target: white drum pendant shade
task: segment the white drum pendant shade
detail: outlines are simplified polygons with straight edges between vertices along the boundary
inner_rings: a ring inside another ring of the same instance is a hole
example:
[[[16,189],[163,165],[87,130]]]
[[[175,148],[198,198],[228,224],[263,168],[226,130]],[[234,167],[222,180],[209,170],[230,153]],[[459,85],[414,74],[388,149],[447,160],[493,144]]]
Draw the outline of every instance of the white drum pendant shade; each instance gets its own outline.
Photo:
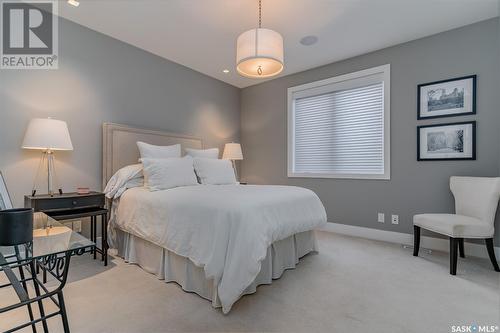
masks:
[[[237,40],[237,70],[241,75],[252,78],[264,78],[273,76],[279,74],[283,69],[284,56],[283,55],[283,37],[277,32],[269,29],[261,28],[255,28],[242,33]]]

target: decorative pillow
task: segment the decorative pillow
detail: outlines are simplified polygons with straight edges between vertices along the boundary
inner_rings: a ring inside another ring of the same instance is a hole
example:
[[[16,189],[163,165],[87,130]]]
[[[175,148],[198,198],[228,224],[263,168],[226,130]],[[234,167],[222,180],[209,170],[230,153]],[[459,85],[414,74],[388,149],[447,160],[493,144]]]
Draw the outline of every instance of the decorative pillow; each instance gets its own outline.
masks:
[[[203,149],[197,149],[185,148],[186,154],[193,157],[194,158],[201,158],[218,159],[219,155],[219,149],[217,148]]]
[[[189,156],[181,158],[168,158],[162,159],[142,158],[143,167],[144,167],[143,171],[145,179],[145,185],[152,191],[163,190],[183,186],[197,185],[198,184],[193,165],[193,159]]]
[[[202,185],[203,184],[211,184],[216,185],[231,184],[235,184],[237,183],[234,171],[232,164],[229,160],[213,159],[201,158],[194,158],[194,165],[195,171]]]
[[[164,158],[181,158],[181,145],[179,144],[167,146],[161,146],[153,145],[146,143],[138,141],[137,144],[140,154],[141,158],[153,158],[157,159]]]

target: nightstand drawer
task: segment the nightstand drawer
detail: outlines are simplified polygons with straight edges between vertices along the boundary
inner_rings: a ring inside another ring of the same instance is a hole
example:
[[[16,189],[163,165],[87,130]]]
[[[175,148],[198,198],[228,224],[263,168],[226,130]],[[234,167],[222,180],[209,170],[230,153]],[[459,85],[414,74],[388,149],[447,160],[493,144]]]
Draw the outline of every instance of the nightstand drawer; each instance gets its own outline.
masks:
[[[78,208],[87,207],[93,207],[91,206],[102,207],[104,204],[104,200],[95,200],[98,198],[90,197],[83,197],[79,198],[61,198],[50,200],[38,200],[36,204],[36,210],[43,211],[58,209]]]
[[[45,196],[25,197],[25,207],[30,207],[37,211],[49,212],[52,211],[93,207],[104,207],[105,203],[104,195],[99,193],[93,193],[89,195],[63,194],[64,195]]]

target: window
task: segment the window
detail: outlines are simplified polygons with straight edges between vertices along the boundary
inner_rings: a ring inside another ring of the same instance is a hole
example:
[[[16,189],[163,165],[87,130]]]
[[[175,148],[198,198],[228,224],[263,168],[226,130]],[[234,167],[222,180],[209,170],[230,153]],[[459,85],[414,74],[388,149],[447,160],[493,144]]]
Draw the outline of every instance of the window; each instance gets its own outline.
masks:
[[[390,64],[295,87],[288,88],[288,177],[381,179],[390,179]]]

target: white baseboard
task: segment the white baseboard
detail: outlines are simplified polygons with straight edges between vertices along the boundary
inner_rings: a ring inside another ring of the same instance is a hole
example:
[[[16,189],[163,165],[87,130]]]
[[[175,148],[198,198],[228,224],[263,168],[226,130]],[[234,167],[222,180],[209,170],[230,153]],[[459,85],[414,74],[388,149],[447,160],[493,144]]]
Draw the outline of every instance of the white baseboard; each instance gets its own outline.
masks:
[[[413,246],[413,235],[404,233],[376,229],[349,225],[334,223],[327,223],[326,225],[318,230],[337,233],[346,235],[359,237],[376,240]],[[447,252],[449,251],[449,241],[450,240],[425,236],[421,236],[421,248]],[[485,244],[480,244],[465,242],[465,252],[466,256],[474,256],[484,258],[489,258],[487,252]],[[495,253],[497,257],[497,261],[500,257],[500,247],[495,247]]]

